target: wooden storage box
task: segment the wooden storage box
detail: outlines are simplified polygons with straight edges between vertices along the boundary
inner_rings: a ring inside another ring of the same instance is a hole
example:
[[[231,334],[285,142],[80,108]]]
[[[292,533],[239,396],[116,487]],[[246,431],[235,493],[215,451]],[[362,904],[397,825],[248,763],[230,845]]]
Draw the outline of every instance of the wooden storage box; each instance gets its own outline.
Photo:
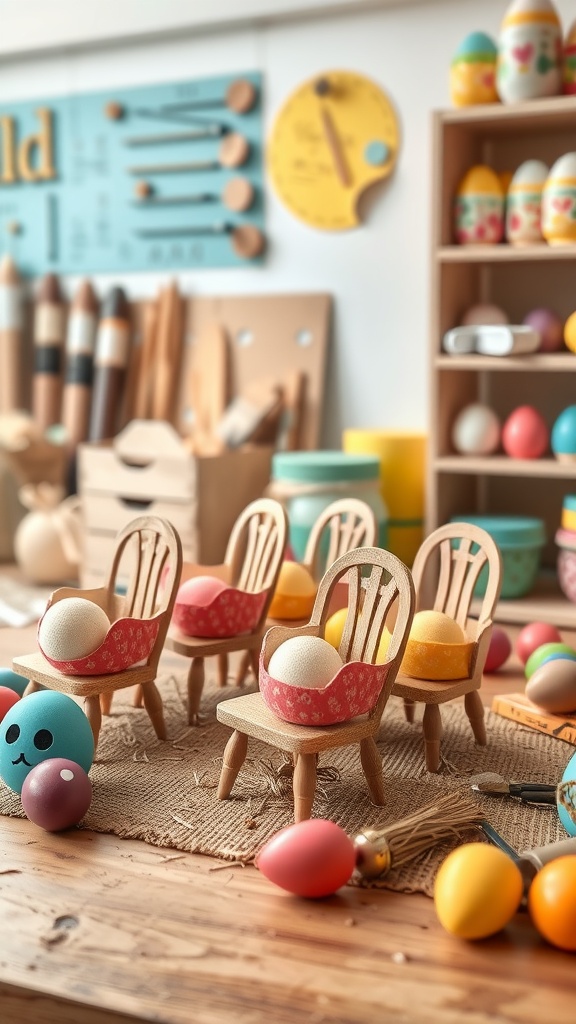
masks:
[[[222,562],[231,529],[238,515],[249,502],[261,496],[270,480],[272,448],[263,446],[247,447],[212,456],[193,456],[170,424],[160,421],[134,420],[112,442],[101,444],[82,443],[78,450],[78,492],[81,498],[83,527],[83,554],[81,577],[83,586],[99,585],[106,576],[112,557],[116,535],[129,521],[141,514],[158,515],[170,520],[181,536],[185,560],[208,565]]]

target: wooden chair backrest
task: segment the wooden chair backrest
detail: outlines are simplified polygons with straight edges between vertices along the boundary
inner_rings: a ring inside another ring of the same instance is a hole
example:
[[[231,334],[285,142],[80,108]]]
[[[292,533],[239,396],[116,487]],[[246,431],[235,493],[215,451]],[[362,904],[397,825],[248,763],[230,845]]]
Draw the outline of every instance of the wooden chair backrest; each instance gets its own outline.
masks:
[[[377,703],[371,714],[379,717],[390,693],[404,653],[415,608],[415,589],[410,571],[401,560],[387,550],[375,547],[362,547],[346,553],[334,562],[321,581],[308,627],[319,627],[319,635],[323,634],[330,607],[330,599],[334,588],[343,575],[348,574],[349,595],[348,610],[339,650],[343,661],[363,661],[371,664],[375,662],[383,629],[393,605],[395,618],[386,660],[389,666],[384,686]]]
[[[502,586],[502,558],[500,550],[491,535],[481,527],[465,522],[457,522],[444,525],[438,528],[424,540],[417,553],[412,570],[416,593],[419,594],[426,569],[432,558],[438,556],[439,562],[437,582],[433,606],[434,610],[443,612],[457,621],[462,628],[466,629],[475,586],[482,569],[487,566],[488,575],[486,588],[478,617],[478,628],[492,620]]]
[[[257,593],[267,589],[269,593],[257,628],[265,621],[277,582],[287,543],[288,527],[288,518],[284,508],[277,500],[270,498],[260,498],[250,503],[238,517],[230,534],[225,557],[225,562],[230,568],[231,585],[246,592]]]
[[[342,498],[333,502],[322,511],[313,525],[309,535],[303,559],[303,563],[309,570],[315,580],[320,580],[326,568],[330,567],[341,555],[360,546],[369,547],[374,546],[378,539],[378,523],[373,509],[363,500],[352,498]],[[325,556],[322,550],[327,533],[328,535],[328,548]]]
[[[122,615],[137,618],[148,618],[163,612],[157,639],[147,664],[157,666],[171,617],[182,570],[182,547],[180,537],[170,522],[162,518],[153,516],[142,516],[133,520],[118,534],[112,564],[110,568],[107,585],[110,603],[114,597],[119,567],[125,553],[130,556],[130,574],[125,593],[117,603]]]

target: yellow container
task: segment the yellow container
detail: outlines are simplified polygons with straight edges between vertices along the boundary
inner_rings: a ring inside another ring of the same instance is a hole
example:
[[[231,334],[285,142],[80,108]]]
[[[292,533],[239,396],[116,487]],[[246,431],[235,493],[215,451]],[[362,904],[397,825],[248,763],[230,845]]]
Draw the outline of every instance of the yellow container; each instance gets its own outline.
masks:
[[[352,453],[378,455],[380,463],[380,482],[381,494],[389,512],[388,531],[388,548],[410,567],[423,538],[425,495],[426,437],[421,433],[364,429],[346,429],[343,433],[343,451]]]

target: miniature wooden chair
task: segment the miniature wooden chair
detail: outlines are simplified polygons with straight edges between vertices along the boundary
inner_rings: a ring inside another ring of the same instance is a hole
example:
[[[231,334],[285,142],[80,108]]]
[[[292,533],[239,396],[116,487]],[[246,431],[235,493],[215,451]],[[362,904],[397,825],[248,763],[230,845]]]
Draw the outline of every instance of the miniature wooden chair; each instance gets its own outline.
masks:
[[[161,698],[155,683],[158,665],[170,620],[182,569],[182,551],[180,538],[171,523],[159,517],[143,516],[132,521],[119,533],[106,586],[90,590],[60,588],[51,595],[49,605],[68,597],[81,597],[101,606],[112,622],[125,617],[140,619],[158,618],[159,627],[152,649],[144,663],[105,675],[66,675],[50,664],[40,652],[14,659],[13,670],[29,679],[25,695],[43,686],[85,699],[86,713],[91,725],[96,747],[101,725],[102,710],[108,710],[114,691],[136,684],[140,686],[144,703],[158,739],[167,739]],[[123,594],[118,579],[124,579],[127,570],[128,583]]]
[[[363,547],[344,554],[330,567],[321,581],[309,624],[295,629],[282,626],[272,627],[266,634],[262,654],[262,664],[267,665],[271,655],[282,642],[295,635],[323,636],[334,588],[343,575],[348,574],[349,595],[348,612],[339,651],[345,662],[360,661],[374,665],[382,631],[393,604],[397,612],[387,655],[383,684],[372,710],[351,720],[325,726],[297,725],[281,720],[268,708],[260,692],[244,695],[221,702],[217,708],[217,719],[234,730],[225,748],[217,798],[224,799],[229,796],[246,757],[249,735],[289,753],[294,761],[293,789],[296,822],[310,817],[316,788],[317,758],[320,752],[359,742],[361,763],[371,797],[375,804],[383,805],[385,801],[381,757],[375,744],[382,715],[390,694],[405,648],[414,610],[415,594],[410,571],[397,557],[385,550],[373,547]]]
[[[326,569],[330,566],[343,554],[360,546],[371,547],[377,543],[378,535],[378,522],[374,511],[367,503],[359,499],[347,497],[333,501],[321,512],[312,527],[307,541],[302,564],[309,572],[314,580],[319,583]],[[246,652],[240,662],[237,670],[236,685],[242,685],[250,664],[250,652]],[[293,628],[299,625],[304,625],[306,621],[282,620],[275,618],[268,618],[268,626],[284,624]]]
[[[227,678],[229,653],[248,649],[257,673],[258,656],[266,626],[266,617],[273,595],[284,554],[287,538],[288,524],[286,512],[277,500],[269,498],[261,498],[250,503],[238,517],[230,535],[223,565],[213,566],[183,564],[182,581],[201,575],[216,575],[236,589],[257,593],[266,590],[267,594],[258,620],[250,633],[220,638],[186,636],[172,624],[166,640],[166,648],[193,660],[188,675],[188,724],[196,724],[204,682],[204,658],[215,655],[219,660],[219,683],[224,686]]]
[[[423,729],[426,765],[429,771],[437,772],[441,763],[440,746],[442,727],[439,705],[464,695],[464,704],[477,744],[486,745],[483,703],[478,692],[489,647],[495,608],[500,594],[502,579],[502,557],[496,542],[484,529],[463,522],[444,525],[435,530],[422,544],[417,553],[412,570],[417,597],[417,610],[430,607],[455,619],[473,644],[467,678],[443,681],[412,678],[399,673],[393,686],[393,694],[404,698],[406,718],[413,721],[415,701],[424,703]],[[477,619],[470,617],[474,587],[484,566],[487,570],[487,583]],[[439,567],[432,605],[425,602],[424,591],[430,583],[430,570],[435,569],[435,559],[439,559]]]

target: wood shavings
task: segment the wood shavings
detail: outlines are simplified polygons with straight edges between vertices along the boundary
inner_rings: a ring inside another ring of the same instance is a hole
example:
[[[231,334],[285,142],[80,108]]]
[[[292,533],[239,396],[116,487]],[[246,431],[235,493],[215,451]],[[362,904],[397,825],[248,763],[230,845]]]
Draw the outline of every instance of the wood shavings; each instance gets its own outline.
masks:
[[[219,871],[235,867],[239,867],[244,868],[250,861],[242,862],[244,861],[236,861],[228,862],[221,864],[210,866],[208,869],[209,872]]]
[[[174,821],[183,826],[192,830],[194,830],[198,827],[196,825],[186,820],[175,814],[170,815]]]
[[[392,953],[390,957],[391,961],[395,964],[400,965],[404,964],[408,962],[408,958],[406,954],[400,951]]]

